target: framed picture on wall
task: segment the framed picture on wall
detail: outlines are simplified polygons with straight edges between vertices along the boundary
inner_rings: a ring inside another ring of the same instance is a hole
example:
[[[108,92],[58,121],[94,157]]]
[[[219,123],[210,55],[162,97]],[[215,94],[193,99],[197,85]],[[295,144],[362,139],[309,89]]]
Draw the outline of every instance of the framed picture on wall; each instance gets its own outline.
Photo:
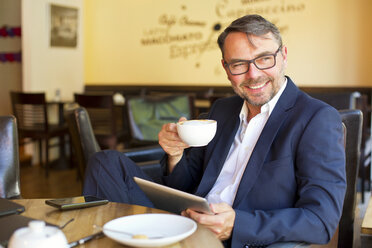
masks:
[[[52,4],[50,6],[50,47],[68,47],[73,48],[77,46],[78,28],[78,8],[63,6]]]

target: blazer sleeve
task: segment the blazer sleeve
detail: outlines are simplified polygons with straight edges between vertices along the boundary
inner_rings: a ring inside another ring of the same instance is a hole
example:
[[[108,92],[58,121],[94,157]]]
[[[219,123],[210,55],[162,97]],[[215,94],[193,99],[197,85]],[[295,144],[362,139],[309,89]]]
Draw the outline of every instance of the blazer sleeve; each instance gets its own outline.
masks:
[[[295,204],[289,208],[260,210],[256,209],[249,210],[242,207],[235,209],[236,213],[235,223],[231,241],[233,247],[242,247],[246,244],[268,244],[287,241],[301,241],[312,243],[325,244],[331,239],[337,227],[342,211],[344,197],[346,189],[344,139],[341,119],[337,111],[329,106],[325,106],[316,111],[307,123],[301,123],[303,132],[297,140],[290,138],[282,142],[295,142],[292,160],[297,186]],[[257,197],[270,197],[270,195],[261,195]]]

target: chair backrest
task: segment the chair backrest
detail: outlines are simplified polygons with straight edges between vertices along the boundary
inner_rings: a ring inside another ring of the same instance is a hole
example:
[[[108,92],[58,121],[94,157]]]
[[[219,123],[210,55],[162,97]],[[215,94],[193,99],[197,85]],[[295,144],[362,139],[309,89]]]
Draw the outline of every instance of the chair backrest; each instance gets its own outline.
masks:
[[[356,108],[356,104],[357,98],[358,98],[362,95],[358,92],[354,91],[355,92],[333,92],[307,93],[311,96],[315,98],[325,102],[332,106],[338,110],[349,109],[354,109]]]
[[[171,122],[177,122],[180,117],[184,116],[189,119],[193,117],[193,112],[190,96],[186,95],[149,95],[147,96],[137,96],[127,97],[126,102],[127,114],[129,122],[130,131],[132,139],[140,141],[149,141],[158,142],[158,134],[163,124]]]
[[[0,198],[15,198],[20,197],[20,183],[19,160],[19,156],[18,135],[16,121],[15,117],[11,116],[0,116]]]
[[[17,120],[18,129],[22,132],[25,132],[35,130],[44,130],[46,133],[48,129],[48,120],[47,107],[45,97],[45,93],[36,93],[14,92],[10,92],[13,112]]]
[[[118,142],[118,137],[123,128],[122,120],[124,119],[119,116],[120,114],[121,116],[123,111],[117,111],[114,104],[113,95],[109,94],[100,94],[102,95],[94,94],[74,94],[75,102],[79,104],[82,108],[83,106],[89,114],[91,123],[93,130],[98,142],[103,149],[108,148],[115,149]]]
[[[79,175],[83,182],[86,167],[89,157],[95,153],[101,150],[96,140],[91,124],[89,115],[85,108],[79,107],[67,113],[65,117],[68,123],[73,148],[77,159]],[[154,180],[157,182],[161,182],[162,170],[159,161],[165,153],[160,146],[146,146],[148,147],[127,149],[123,151],[125,155],[138,164],[140,168]]]
[[[360,161],[362,129],[363,116],[361,111],[356,109],[349,109],[345,110],[339,110],[343,123],[346,127],[346,143],[345,147],[346,163],[346,170],[347,188],[344,203],[342,215],[339,225],[339,232],[338,247],[352,247],[354,238],[354,225],[356,202],[356,185]]]
[[[82,180],[84,179],[85,170],[87,161],[92,154],[101,150],[98,144],[93,131],[89,115],[85,108],[79,107],[67,113],[65,117],[67,121],[69,129],[72,144],[75,155],[77,159],[79,175]]]

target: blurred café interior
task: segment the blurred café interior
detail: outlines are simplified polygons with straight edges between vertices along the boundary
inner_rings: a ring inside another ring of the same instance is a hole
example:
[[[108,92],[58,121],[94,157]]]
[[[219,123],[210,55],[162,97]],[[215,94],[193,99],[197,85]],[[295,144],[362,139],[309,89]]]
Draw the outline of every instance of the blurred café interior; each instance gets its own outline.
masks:
[[[211,0],[197,1],[167,0],[159,1],[143,0],[139,1],[119,0],[0,0],[0,112],[0,116],[14,115],[17,119],[19,143],[20,185],[22,198],[50,198],[76,196],[80,194],[87,154],[82,143],[89,143],[91,150],[112,149],[122,150],[145,167],[148,172],[156,177],[160,176],[153,161],[158,161],[163,154],[157,143],[157,133],[162,124],[170,121],[176,122],[181,115],[194,119],[207,112],[214,100],[234,94],[221,64],[221,56],[216,40],[220,32],[233,20],[245,14],[257,13],[262,15],[277,25],[282,33],[284,43],[288,48],[288,66],[286,74],[305,92],[328,103],[338,109],[358,109],[363,116],[354,161],[356,195],[354,207],[356,214],[355,233],[360,232],[360,226],[370,199],[371,181],[371,152],[372,148],[371,129],[372,80],[370,73],[372,62],[372,0]],[[94,134],[91,141],[79,135],[79,127],[84,128]],[[49,124],[40,124],[37,131],[29,129],[31,124],[42,120]],[[355,244],[360,245],[359,234],[354,234]],[[87,117],[90,123],[78,123]]]

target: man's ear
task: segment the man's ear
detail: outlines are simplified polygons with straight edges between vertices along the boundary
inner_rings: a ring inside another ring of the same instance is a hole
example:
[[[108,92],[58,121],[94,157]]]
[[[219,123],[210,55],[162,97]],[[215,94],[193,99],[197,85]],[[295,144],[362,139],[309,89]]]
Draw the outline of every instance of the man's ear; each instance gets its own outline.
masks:
[[[226,70],[225,65],[225,63],[224,59],[221,59],[221,63],[224,69]]]
[[[227,74],[227,78],[229,78],[229,69],[227,67],[226,63],[224,59],[221,59],[221,63],[224,70],[225,68],[226,76]]]
[[[281,54],[282,52],[283,59],[283,63],[286,69],[287,65],[287,48],[288,47],[284,46],[282,48]]]
[[[228,80],[230,80],[229,75],[229,71],[225,62],[224,59],[221,59],[221,62],[222,66],[224,69],[226,73]]]

